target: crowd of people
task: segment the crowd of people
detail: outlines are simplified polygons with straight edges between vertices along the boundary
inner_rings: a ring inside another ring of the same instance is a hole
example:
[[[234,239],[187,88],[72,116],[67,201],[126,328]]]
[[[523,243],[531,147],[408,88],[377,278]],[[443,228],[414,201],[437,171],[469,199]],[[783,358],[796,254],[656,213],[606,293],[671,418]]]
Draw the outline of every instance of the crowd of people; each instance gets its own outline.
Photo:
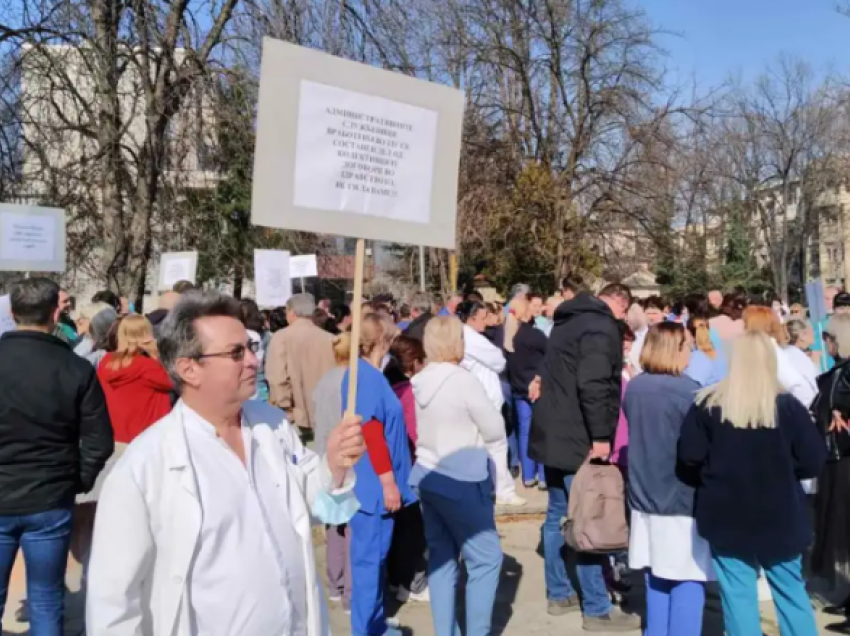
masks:
[[[450,294],[439,302],[422,292],[399,304],[389,295],[342,304],[296,293],[283,308],[263,312],[255,303],[180,283],[147,316],[107,290],[73,313],[69,295],[49,279],[30,278],[12,284],[9,297],[17,329],[0,336],[0,554],[0,612],[19,547],[27,567],[27,612],[33,636],[61,635],[68,551],[83,565],[88,633],[94,636],[215,634],[321,636],[328,632],[326,600],[349,612],[353,636],[393,636],[400,628],[386,613],[387,601],[430,603],[436,636],[455,636],[458,626],[457,592],[464,568],[466,636],[489,636],[503,557],[495,520],[496,505],[521,509],[532,489],[546,492],[548,506],[542,529],[545,592],[551,616],[581,613],[585,631],[607,633],[641,630],[639,614],[619,607],[638,571],[647,585],[644,631],[648,636],[701,634],[706,582],[719,582],[727,635],[760,634],[758,579],[772,590],[782,635],[817,635],[805,577],[818,576],[838,585],[850,572],[850,293],[826,289],[827,320],[811,325],[803,308],[714,290],[673,301],[656,296],[637,301],[625,285],[609,284],[595,294],[566,279],[553,297],[520,284],[511,289],[505,304],[488,302],[476,292]],[[579,521],[588,481],[576,477],[594,467],[608,467],[621,477],[597,491],[605,512],[584,540],[593,543],[627,525],[627,543],[617,549],[587,549],[575,553],[578,589],[567,575],[565,533]],[[327,593],[316,570],[310,519],[326,527]],[[360,326],[356,394],[348,393],[354,313]],[[850,615],[850,599],[830,610]]]

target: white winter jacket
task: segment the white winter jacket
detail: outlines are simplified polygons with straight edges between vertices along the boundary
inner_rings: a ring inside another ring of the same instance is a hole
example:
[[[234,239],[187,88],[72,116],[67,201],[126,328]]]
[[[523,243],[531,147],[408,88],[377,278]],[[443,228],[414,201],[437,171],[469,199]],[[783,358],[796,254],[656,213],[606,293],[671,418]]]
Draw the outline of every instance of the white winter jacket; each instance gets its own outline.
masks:
[[[467,325],[463,326],[464,345],[464,357],[461,366],[469,371],[480,381],[484,388],[488,398],[493,404],[497,411],[500,411],[504,403],[504,399],[499,376],[505,369],[506,361],[503,352],[485,337]]]

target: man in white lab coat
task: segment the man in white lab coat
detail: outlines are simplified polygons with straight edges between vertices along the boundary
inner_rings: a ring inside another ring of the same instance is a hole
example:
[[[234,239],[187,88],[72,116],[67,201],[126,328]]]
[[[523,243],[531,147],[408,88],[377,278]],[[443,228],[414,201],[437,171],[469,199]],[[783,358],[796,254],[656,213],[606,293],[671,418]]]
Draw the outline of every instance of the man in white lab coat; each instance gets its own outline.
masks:
[[[311,516],[322,522],[344,524],[359,507],[352,492],[353,474],[349,469],[366,451],[357,418],[348,418],[331,434],[323,458],[305,448],[281,411],[258,401],[248,401],[255,391],[257,364],[254,347],[240,320],[239,302],[215,292],[192,291],[184,295],[161,326],[159,345],[161,358],[182,397],[172,412],[141,435],[130,446],[107,479],[99,502],[88,582],[87,631],[89,636],[323,636],[328,634],[328,620],[311,541]]]

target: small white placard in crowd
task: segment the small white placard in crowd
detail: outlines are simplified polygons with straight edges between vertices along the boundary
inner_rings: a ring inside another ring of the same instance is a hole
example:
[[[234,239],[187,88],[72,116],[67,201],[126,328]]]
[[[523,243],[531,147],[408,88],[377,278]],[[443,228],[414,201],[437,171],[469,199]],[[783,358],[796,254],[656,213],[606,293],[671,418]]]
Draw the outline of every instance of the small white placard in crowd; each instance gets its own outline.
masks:
[[[16,329],[16,325],[12,316],[11,310],[10,297],[9,295],[0,296],[0,334],[10,331],[14,331]]]
[[[0,271],[57,272],[64,272],[66,255],[65,238],[65,212],[59,209],[4,204],[0,204]]]
[[[284,306],[292,295],[292,289],[290,271],[291,259],[289,251],[275,250],[254,250],[256,300],[259,306],[265,308],[274,308]]]
[[[294,279],[312,277],[318,276],[317,258],[315,254],[309,255],[290,256],[289,260],[290,278]]]
[[[196,284],[198,252],[194,251],[188,251],[186,252],[170,252],[161,254],[158,289],[160,291],[166,291],[171,290],[176,283],[184,280]]]

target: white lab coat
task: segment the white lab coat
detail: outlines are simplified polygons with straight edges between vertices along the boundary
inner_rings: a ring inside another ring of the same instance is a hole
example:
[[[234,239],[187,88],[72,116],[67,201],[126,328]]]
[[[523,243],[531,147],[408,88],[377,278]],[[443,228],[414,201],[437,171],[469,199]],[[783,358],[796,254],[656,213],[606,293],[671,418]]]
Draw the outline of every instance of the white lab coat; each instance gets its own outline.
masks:
[[[104,484],[98,507],[89,572],[86,619],[88,636],[196,636],[186,593],[200,532],[202,511],[184,429],[182,402],[178,402],[173,411],[132,442]],[[310,507],[321,491],[332,492],[336,497],[353,498],[354,474],[350,470],[343,488],[334,491],[327,461],[304,447],[281,411],[262,402],[250,401],[243,406],[243,421],[252,428],[252,435],[274,470],[299,540],[306,567],[308,636],[329,636],[329,622],[322,588],[315,564],[312,541]],[[278,596],[266,602],[283,603],[287,600]]]

